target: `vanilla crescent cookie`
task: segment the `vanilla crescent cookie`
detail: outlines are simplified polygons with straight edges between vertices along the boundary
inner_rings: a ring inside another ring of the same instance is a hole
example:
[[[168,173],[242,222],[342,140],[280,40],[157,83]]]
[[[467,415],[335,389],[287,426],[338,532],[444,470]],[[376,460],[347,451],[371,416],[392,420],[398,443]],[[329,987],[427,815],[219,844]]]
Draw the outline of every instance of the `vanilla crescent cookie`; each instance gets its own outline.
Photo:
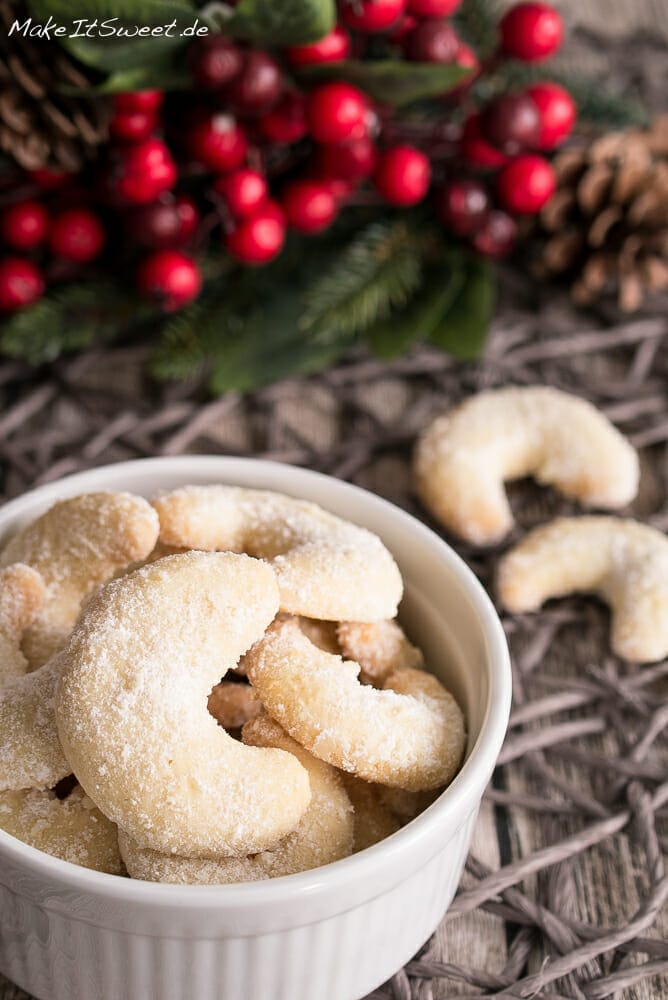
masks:
[[[500,600],[509,611],[516,613],[535,611],[549,598],[561,597],[573,592],[594,592],[608,602],[612,612],[611,646],[617,655],[634,662],[658,661],[668,655],[668,538],[660,531],[632,520],[601,516],[557,519],[532,531],[501,559],[498,570],[498,589]]]
[[[153,502],[160,518],[160,538],[163,543],[191,549],[241,551],[268,561],[275,571],[279,586],[281,611],[316,619],[372,621],[394,617],[403,589],[400,573],[391,555],[376,535],[333,515],[314,504],[272,492],[219,485],[186,487],[157,497]]]
[[[381,786],[367,782],[343,771],[343,782],[353,807],[354,821],[354,831],[353,852],[357,853],[383,840],[400,829],[401,824],[383,801],[380,792]]]
[[[351,854],[353,846],[353,809],[340,777],[336,770],[313,756],[287,735],[277,723],[265,716],[261,716],[245,724],[242,734],[243,743],[259,747],[277,747],[294,755],[308,771],[312,795],[310,804],[296,828],[272,850],[238,858],[202,859],[176,857],[140,848],[123,831],[119,831],[119,843],[123,859],[131,876],[145,880],[178,883],[216,884],[245,882],[278,877],[312,869],[338,860]]]
[[[41,516],[18,532],[9,542],[0,556],[0,567],[17,562],[26,563],[41,574],[46,588],[45,597],[36,619],[24,635],[23,648],[33,668],[41,665],[63,646],[80,612],[82,602],[96,587],[110,579],[119,569],[147,557],[154,547],[158,533],[158,522],[155,512],[146,500],[128,493],[101,492],[81,495],[58,502]]]
[[[60,799],[53,791],[32,789],[19,791],[7,791],[0,793],[0,828],[25,843],[60,859],[91,869],[117,875],[123,874],[123,866],[119,852],[117,828],[93,804],[80,787],[76,787],[66,798]]]
[[[590,506],[608,509],[622,508],[634,498],[638,489],[639,467],[636,451],[601,412],[585,400],[550,387],[535,386],[507,388],[480,393],[434,421],[422,434],[416,448],[414,467],[418,495],[434,516],[450,531],[472,544],[487,545],[500,541],[513,526],[513,519],[503,482],[532,474],[541,484],[552,485],[568,497]]]
[[[63,755],[57,735],[54,711],[54,695],[58,672],[58,658],[33,673],[27,674],[28,664],[20,649],[22,635],[34,619],[42,602],[45,588],[40,573],[18,562],[0,571],[0,791],[52,787],[72,770]]]
[[[142,847],[188,856],[211,857],[260,851],[271,847],[294,829],[310,802],[308,773],[294,756],[279,749],[243,746],[221,729],[207,710],[207,699],[214,684],[263,633],[278,611],[278,590],[271,566],[247,556],[227,553],[192,552],[162,558],[106,585],[86,606],[67,646],[56,705],[58,729],[64,750],[80,783],[97,806]]]
[[[360,665],[316,648],[301,631],[296,621],[277,622],[246,655],[246,671],[267,712],[316,757],[366,780],[418,791],[449,783],[461,763],[465,742],[465,728],[462,713],[452,695],[428,672],[410,669],[397,670],[385,679],[383,691],[358,683]]]
[[[28,663],[21,650],[21,642],[24,632],[34,620],[44,599],[45,586],[41,575],[25,564],[17,563],[0,571],[0,687],[13,678],[23,676],[28,668]]]
[[[366,681],[380,685],[388,675],[401,668],[423,669],[424,665],[423,655],[419,649],[411,644],[400,625],[395,621],[384,621],[375,623],[341,622],[336,630],[341,653],[344,657],[360,664],[362,678]]]

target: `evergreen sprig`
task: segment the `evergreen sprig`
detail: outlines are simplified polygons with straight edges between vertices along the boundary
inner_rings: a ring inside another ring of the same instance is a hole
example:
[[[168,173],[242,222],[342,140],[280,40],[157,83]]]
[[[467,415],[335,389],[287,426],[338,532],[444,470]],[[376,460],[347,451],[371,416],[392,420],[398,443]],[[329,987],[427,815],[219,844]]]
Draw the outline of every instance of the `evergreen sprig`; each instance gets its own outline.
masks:
[[[332,343],[340,336],[352,336],[364,333],[371,325],[388,316],[391,310],[405,305],[418,288],[421,276],[420,243],[418,235],[402,220],[372,222],[360,231],[342,251],[331,267],[316,278],[304,294],[300,326],[305,335],[324,343]]]

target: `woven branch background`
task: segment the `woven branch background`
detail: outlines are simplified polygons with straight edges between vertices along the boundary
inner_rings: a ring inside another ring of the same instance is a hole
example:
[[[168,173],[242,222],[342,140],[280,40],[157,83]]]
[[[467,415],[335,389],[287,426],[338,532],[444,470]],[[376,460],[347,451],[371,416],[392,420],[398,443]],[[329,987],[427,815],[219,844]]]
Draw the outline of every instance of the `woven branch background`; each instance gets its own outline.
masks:
[[[417,957],[367,1000],[454,1000],[458,997],[648,1000],[668,995],[668,883],[663,865],[668,843],[668,663],[633,668],[609,654],[607,610],[593,599],[553,602],[539,615],[504,618],[513,656],[514,704],[507,741],[482,809],[461,889],[440,929]],[[191,452],[258,456],[303,465],[361,484],[426,519],[412,492],[409,457],[416,436],[433,416],[472,392],[496,385],[544,383],[578,393],[599,405],[641,450],[642,490],[629,512],[665,531],[668,525],[668,302],[655,302],[645,314],[625,323],[605,307],[587,317],[573,311],[565,298],[531,288],[522,277],[510,271],[502,277],[503,296],[483,362],[466,366],[424,348],[389,366],[361,356],[318,377],[286,381],[252,394],[211,401],[197,383],[160,388],[140,374],[145,348],[124,345],[60,362],[36,373],[14,362],[0,365],[0,490],[5,497],[77,470],[112,461]],[[605,53],[619,84],[659,108],[668,88],[668,61],[658,35],[668,38],[668,7],[659,0],[644,0],[633,5],[605,0],[580,0],[571,14],[578,26],[569,49],[574,66],[600,65]],[[536,523],[577,509],[551,492],[522,481],[509,490],[519,526],[502,549]],[[455,545],[491,591],[498,551],[483,553]],[[26,995],[0,977],[0,1000],[26,1000]],[[630,25],[647,21],[655,33],[620,39]],[[609,15],[605,38],[591,31],[604,6]]]

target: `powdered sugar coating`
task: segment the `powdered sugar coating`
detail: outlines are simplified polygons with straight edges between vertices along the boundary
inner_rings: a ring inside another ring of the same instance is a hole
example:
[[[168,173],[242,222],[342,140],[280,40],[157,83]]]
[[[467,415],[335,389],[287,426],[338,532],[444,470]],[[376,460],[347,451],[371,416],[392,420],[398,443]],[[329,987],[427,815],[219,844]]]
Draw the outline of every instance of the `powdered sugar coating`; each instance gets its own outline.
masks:
[[[245,659],[248,677],[256,688],[267,712],[286,729],[290,735],[317,757],[369,781],[415,790],[434,788],[449,782],[460,765],[464,748],[465,728],[462,714],[455,700],[430,673],[409,669],[397,670],[386,678],[383,690],[361,685],[358,679],[360,665],[317,649],[302,632],[295,621],[277,622],[248,653]]]
[[[25,630],[33,621],[44,598],[45,586],[39,573],[24,564],[17,563],[0,571],[0,687],[17,677],[23,676],[28,668],[28,663],[20,648],[21,639]]]
[[[399,668],[424,669],[424,659],[420,650],[411,644],[400,625],[395,621],[383,621],[375,623],[341,622],[337,629],[337,637],[343,657],[361,664],[361,680],[381,686],[387,676]]]
[[[64,645],[86,597],[123,567],[145,558],[154,547],[158,533],[158,522],[155,512],[146,500],[128,493],[101,492],[86,494],[60,501],[12,538],[0,556],[0,566],[22,561],[37,570],[44,580],[46,591],[40,611],[24,638],[24,650],[33,668],[44,663]]]
[[[316,619],[373,621],[394,617],[403,589],[400,573],[391,555],[376,535],[332,515],[315,504],[267,491],[214,485],[185,487],[157,497],[153,502],[160,519],[160,537],[165,544],[197,549],[243,552],[269,561],[276,573],[280,594],[280,606],[283,611]]]
[[[119,831],[120,849],[130,875],[144,880],[188,884],[217,884],[246,882],[278,877],[312,869],[338,860],[351,854],[353,842],[353,816],[351,804],[336,770],[316,759],[295,742],[271,719],[261,716],[245,724],[242,737],[246,744],[261,747],[276,747],[295,755],[308,772],[312,795],[310,804],[296,828],[273,849],[245,857],[212,859],[208,860],[181,858],[141,849],[123,831]]]
[[[498,572],[498,590],[501,601],[511,612],[518,613],[537,610],[548,598],[560,597],[573,592],[594,592],[610,603],[612,614],[611,644],[616,655],[635,662],[649,662],[662,659],[668,655],[668,537],[656,529],[629,519],[590,516],[577,518],[559,518],[532,531],[500,561]]]
[[[512,387],[480,393],[436,420],[422,433],[417,445],[414,466],[417,491],[424,504],[447,529],[473,544],[488,545],[501,540],[514,524],[503,482],[532,474],[541,483],[554,486],[564,494],[587,505],[607,509],[623,508],[636,495],[640,473],[636,451],[603,414],[587,401],[548,386]]]
[[[51,787],[71,771],[62,753],[56,730],[54,711],[54,694],[59,666],[57,660],[29,675],[28,664],[20,649],[22,634],[35,618],[43,599],[45,589],[40,573],[18,562],[0,571],[0,791]]]
[[[271,566],[247,556],[224,553],[191,552],[165,557],[107,585],[87,605],[67,647],[56,707],[60,739],[79,781],[98,807],[142,847],[187,856],[212,857],[260,851],[271,847],[296,827],[310,800],[308,775],[293,755],[280,750],[243,746],[227,734],[207,711],[207,698],[213,686],[270,624],[278,608],[278,590]]]
[[[58,736],[55,717],[55,693],[62,663],[62,654],[58,654],[36,671],[14,679],[0,688],[0,790],[49,789],[73,770],[64,755]]]
[[[80,787],[76,787],[67,798],[60,800],[53,791],[22,790],[0,792],[0,827],[21,841],[65,861],[98,871],[119,875],[124,871],[118,847],[117,828],[94,805]]]

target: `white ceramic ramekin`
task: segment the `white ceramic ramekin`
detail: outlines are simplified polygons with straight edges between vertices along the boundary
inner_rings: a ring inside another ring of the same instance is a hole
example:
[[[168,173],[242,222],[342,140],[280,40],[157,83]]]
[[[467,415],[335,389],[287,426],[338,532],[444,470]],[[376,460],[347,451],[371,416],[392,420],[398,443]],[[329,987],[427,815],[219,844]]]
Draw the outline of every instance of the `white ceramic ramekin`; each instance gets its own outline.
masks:
[[[467,759],[456,779],[429,809],[393,836],[358,855],[310,872],[264,882],[216,887],[174,886],[139,882],[88,871],[41,853],[0,831],[0,970],[19,985],[42,1000],[357,1000],[387,979],[408,960],[436,928],[456,890],[481,798],[503,741],[510,706],[511,678],[506,641],[491,602],[469,569],[447,545],[423,525],[394,506],[358,488],[309,471],[268,462],[217,457],[195,456],[130,462],[89,471],[40,488],[5,505],[0,511],[0,539],[63,497],[101,489],[124,489],[149,496],[162,488],[219,482],[277,490],[310,500],[379,534],[393,553],[404,576],[406,588],[401,619],[425,651],[430,668],[455,692],[466,714],[469,734]]]

